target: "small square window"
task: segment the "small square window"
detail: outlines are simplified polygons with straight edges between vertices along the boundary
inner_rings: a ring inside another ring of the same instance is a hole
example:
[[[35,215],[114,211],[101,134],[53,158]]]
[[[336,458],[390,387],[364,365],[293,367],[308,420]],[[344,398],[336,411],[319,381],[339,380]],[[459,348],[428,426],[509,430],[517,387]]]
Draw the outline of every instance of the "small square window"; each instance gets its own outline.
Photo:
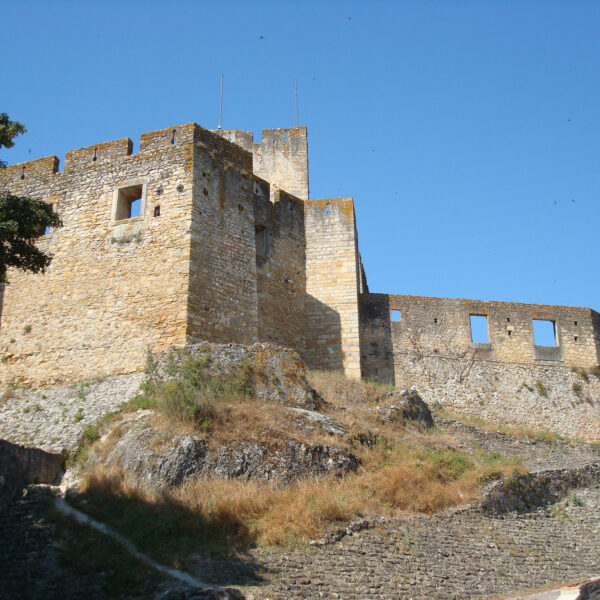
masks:
[[[390,314],[391,312],[391,321],[394,322],[400,322],[401,320],[401,310],[399,309],[391,309]]]
[[[142,213],[142,205],[144,193],[144,184],[137,184],[117,189],[114,215],[114,220],[117,221],[130,219],[140,217]]]

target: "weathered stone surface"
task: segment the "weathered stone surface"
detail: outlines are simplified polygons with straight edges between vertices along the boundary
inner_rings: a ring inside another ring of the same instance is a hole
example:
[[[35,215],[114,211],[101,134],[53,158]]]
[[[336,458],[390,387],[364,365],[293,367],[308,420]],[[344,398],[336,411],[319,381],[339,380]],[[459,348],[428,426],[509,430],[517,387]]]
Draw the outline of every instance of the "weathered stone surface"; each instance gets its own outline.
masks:
[[[379,408],[379,419],[385,423],[399,423],[403,424],[412,423],[428,428],[432,427],[434,423],[432,415],[428,405],[421,398],[417,391],[413,390],[408,390],[392,391],[381,399],[381,405]]]
[[[337,421],[318,412],[297,408],[292,408],[293,413],[299,417],[294,421],[299,424],[302,428],[310,430],[320,430],[332,435],[344,436],[346,432],[341,424]]]
[[[117,410],[122,403],[135,396],[145,375],[140,373],[82,382],[76,385],[37,389],[18,389],[10,391],[10,397],[0,401],[0,437],[15,443],[35,447],[54,452],[72,451],[77,448],[79,438],[85,427],[95,423],[107,413]]]
[[[256,399],[267,402],[279,402],[312,409],[318,409],[323,405],[323,401],[307,381],[304,366],[297,352],[271,343],[259,343],[248,346],[236,344],[215,344],[204,342],[188,346],[181,352],[171,349],[159,355],[157,364],[159,376],[165,379],[169,377],[167,371],[170,363],[179,364],[187,357],[210,356],[206,369],[215,374],[230,374],[235,376],[242,364],[247,363],[251,374],[251,379]]]
[[[138,482],[153,487],[169,487],[180,484],[191,476],[215,476],[230,479],[237,478],[281,481],[286,483],[306,477],[320,477],[330,473],[338,475],[356,470],[360,460],[345,448],[325,445],[304,443],[295,439],[279,440],[269,443],[250,440],[234,442],[212,448],[208,439],[190,435],[169,435],[151,428],[147,421],[150,411],[144,411],[128,419],[129,423],[120,422],[118,426],[127,430],[107,457],[106,464],[110,466],[121,467]]]
[[[526,512],[538,507],[554,503],[563,498],[570,490],[580,487],[588,487],[595,484],[600,483],[600,462],[573,469],[550,470],[521,475],[517,474],[494,483],[486,492],[480,508],[485,512],[491,514],[500,514],[512,511]]]

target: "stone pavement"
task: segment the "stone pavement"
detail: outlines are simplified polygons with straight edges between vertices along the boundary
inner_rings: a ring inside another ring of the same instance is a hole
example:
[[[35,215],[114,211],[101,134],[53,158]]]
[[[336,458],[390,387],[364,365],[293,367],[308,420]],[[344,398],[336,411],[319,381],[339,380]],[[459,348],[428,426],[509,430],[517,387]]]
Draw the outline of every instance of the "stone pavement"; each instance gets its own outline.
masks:
[[[576,494],[554,505],[529,514],[510,514],[499,517],[489,517],[475,511],[457,511],[451,514],[428,517],[412,515],[383,521],[377,527],[344,538],[338,543],[310,550],[281,553],[254,551],[252,557],[265,568],[264,576],[270,585],[262,588],[246,588],[247,597],[293,599],[342,598],[349,600],[376,599],[380,600],[479,599],[507,595],[594,576],[600,569],[600,487],[577,490]]]

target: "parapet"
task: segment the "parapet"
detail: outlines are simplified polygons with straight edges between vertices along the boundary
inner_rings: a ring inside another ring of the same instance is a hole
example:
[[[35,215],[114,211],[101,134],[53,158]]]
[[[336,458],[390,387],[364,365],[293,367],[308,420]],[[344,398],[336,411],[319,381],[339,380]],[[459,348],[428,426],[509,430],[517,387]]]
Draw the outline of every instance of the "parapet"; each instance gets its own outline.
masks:
[[[253,154],[253,168],[256,175],[268,181],[273,185],[303,200],[308,200],[309,196],[307,127],[301,126],[288,128],[272,129],[262,129],[262,142],[253,142],[253,132],[233,129],[217,129],[212,132]]]
[[[4,187],[11,188],[15,185],[23,181],[33,179],[38,180],[50,177],[56,174],[59,168],[59,159],[55,156],[48,156],[43,158],[8,166],[0,170],[0,183]]]

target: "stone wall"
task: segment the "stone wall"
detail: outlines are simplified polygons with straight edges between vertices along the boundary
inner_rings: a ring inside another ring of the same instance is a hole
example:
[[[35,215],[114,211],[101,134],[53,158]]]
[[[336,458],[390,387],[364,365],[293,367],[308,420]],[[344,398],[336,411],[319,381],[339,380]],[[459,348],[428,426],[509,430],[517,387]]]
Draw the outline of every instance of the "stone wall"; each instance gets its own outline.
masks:
[[[40,247],[55,256],[45,275],[8,270],[8,283],[2,291],[2,317],[0,329],[0,380],[34,384],[86,379],[98,374],[136,371],[143,366],[145,349],[148,345],[157,350],[185,343],[190,247],[190,225],[193,179],[193,141],[196,125],[190,124],[142,135],[139,152],[132,154],[132,140],[123,139],[68,152],[63,172],[58,171],[58,158],[52,157],[0,169],[0,189],[53,202],[64,224],[39,240]],[[114,205],[116,189],[133,184],[143,184],[144,195],[140,217],[116,221]],[[155,207],[160,207],[160,215],[155,217]]]
[[[306,337],[306,360],[309,368],[322,369],[343,369],[348,376],[357,378],[361,377],[358,301],[359,285],[358,255],[353,200],[349,198],[313,200],[305,202],[306,259],[306,316],[307,320]]]
[[[415,387],[429,405],[438,402],[451,411],[496,423],[505,423],[528,428],[553,431],[565,436],[593,442],[600,442],[600,378],[586,370],[550,364],[530,365],[508,364],[496,361],[443,357],[436,355],[422,356],[412,353],[394,355],[395,384],[402,388]]]
[[[187,316],[188,328],[187,343],[193,343],[205,339],[220,342],[252,343],[258,341],[258,328],[252,162],[252,155],[236,145],[227,142],[196,125],[194,145],[194,169],[193,204],[191,212],[191,250],[189,256],[189,300]]]
[[[373,294],[361,294],[361,354],[364,377],[403,388],[415,387],[428,403],[438,402],[461,413],[486,420],[555,431],[567,436],[600,442],[600,381],[596,375],[597,313],[589,309],[579,308]],[[555,320],[560,344],[557,349],[562,360],[536,360],[531,321],[535,317]],[[489,344],[472,343],[471,339],[469,314],[488,315]],[[400,310],[400,320],[391,320],[391,310]]]
[[[213,130],[213,132],[253,153],[254,165],[254,171],[257,176],[268,181],[276,187],[284,190],[302,200],[308,200],[309,194],[307,131],[305,126],[279,129],[262,129],[262,142],[254,143],[252,132],[229,129]]]
[[[394,379],[393,357],[399,353],[435,354],[452,357],[473,357],[477,359],[529,365],[560,364],[570,366],[593,367],[599,363],[598,351],[599,315],[592,309],[507,302],[488,302],[473,300],[375,294],[361,294],[361,325],[363,333],[362,357],[365,376],[390,381]],[[533,319],[549,320],[555,323],[557,346],[536,346],[534,342]],[[488,343],[476,343],[472,341],[470,315],[482,315],[487,319]],[[396,311],[397,321],[391,317],[392,311]]]
[[[306,290],[304,210],[302,201],[282,191],[277,191],[273,204],[269,199],[269,185],[261,180],[262,186],[257,180],[255,198],[255,209],[256,241],[257,245],[256,252],[259,325],[259,339],[296,349],[304,355],[305,339],[305,298]]]
[[[23,485],[34,483],[45,483],[52,484],[57,482],[65,464],[65,457],[60,453],[52,453],[36,448],[29,448],[0,439],[0,478],[4,479],[1,483],[9,482],[14,485],[16,483]]]

